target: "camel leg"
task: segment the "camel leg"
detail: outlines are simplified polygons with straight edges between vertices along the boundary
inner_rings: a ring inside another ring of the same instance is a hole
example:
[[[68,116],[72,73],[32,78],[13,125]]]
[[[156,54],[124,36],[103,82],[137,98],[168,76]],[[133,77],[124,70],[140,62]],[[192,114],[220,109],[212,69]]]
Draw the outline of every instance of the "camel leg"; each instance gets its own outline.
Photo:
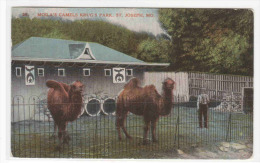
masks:
[[[125,108],[124,109],[123,104],[120,100],[119,98],[118,100],[116,114],[116,129],[117,127],[119,141],[123,140],[122,139],[121,130],[121,126],[123,118],[123,117],[122,113]]]
[[[60,123],[58,126],[58,131],[59,145],[57,146],[57,150],[61,150],[61,147],[63,143],[67,143],[65,139],[66,133],[65,134],[66,130],[65,132],[66,127],[66,123],[64,122],[65,123]]]
[[[68,122],[66,122],[64,130],[64,143],[68,144],[70,139],[71,139],[67,131],[67,128]]]
[[[61,146],[63,141],[63,132],[62,127],[60,124],[58,127],[58,133],[59,145],[55,148],[60,151],[61,150]]]
[[[145,123],[144,130],[143,143],[144,145],[148,144],[148,140],[147,139],[148,133],[150,126],[150,120],[149,120],[145,118]]]
[[[119,112],[121,113],[117,112],[116,117],[116,126],[118,133],[118,137],[121,142],[122,138],[121,133],[121,128],[120,124],[121,124],[122,119],[121,115],[122,117],[121,112]]]
[[[124,133],[128,139],[132,139],[132,138],[127,132],[125,126],[125,121],[127,117],[127,113],[129,112],[123,112],[123,116],[122,114],[123,119],[121,121],[120,127],[121,126]]]
[[[151,121],[152,134],[152,138],[153,142],[158,142],[158,140],[156,138],[156,124],[158,120],[158,117],[154,119]]]
[[[54,132],[51,137],[52,138],[56,138],[57,125],[54,121]]]

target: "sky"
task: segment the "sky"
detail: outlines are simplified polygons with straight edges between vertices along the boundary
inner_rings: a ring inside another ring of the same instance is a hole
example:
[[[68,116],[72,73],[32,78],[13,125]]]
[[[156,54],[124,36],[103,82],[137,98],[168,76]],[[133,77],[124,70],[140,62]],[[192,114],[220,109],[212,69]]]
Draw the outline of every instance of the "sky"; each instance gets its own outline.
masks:
[[[133,31],[139,32],[143,31],[151,33],[155,35],[155,36],[159,34],[165,33],[161,27],[158,20],[158,9],[150,8],[151,9],[139,8],[12,8],[12,17],[16,18],[21,17],[23,13],[27,13],[31,19],[34,18],[50,18],[55,19],[70,20],[72,21],[81,19],[98,20],[102,20],[106,21],[123,26]],[[125,17],[131,14],[143,14],[144,17]],[[58,15],[50,16],[39,16],[40,13],[51,14],[55,13]],[[79,15],[82,14],[97,14],[97,17],[83,16]],[[102,15],[105,14],[110,14],[114,17],[107,17]],[[71,13],[71,16],[65,16],[64,13]],[[154,16],[152,17],[146,17],[146,13]],[[122,14],[120,17],[115,16],[118,14]]]

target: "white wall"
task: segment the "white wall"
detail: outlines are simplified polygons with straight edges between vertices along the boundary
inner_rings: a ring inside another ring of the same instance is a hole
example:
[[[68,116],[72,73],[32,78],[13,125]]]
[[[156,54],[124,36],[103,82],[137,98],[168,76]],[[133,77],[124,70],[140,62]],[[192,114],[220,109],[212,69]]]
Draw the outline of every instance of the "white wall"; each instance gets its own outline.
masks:
[[[144,75],[144,81],[145,85],[149,85],[151,84],[155,85],[159,93],[162,93],[162,82],[168,77],[172,79],[176,82],[174,92],[174,96],[176,96],[176,98],[179,94],[180,100],[188,101],[189,99],[189,88],[188,77],[188,73],[184,72],[145,72]]]

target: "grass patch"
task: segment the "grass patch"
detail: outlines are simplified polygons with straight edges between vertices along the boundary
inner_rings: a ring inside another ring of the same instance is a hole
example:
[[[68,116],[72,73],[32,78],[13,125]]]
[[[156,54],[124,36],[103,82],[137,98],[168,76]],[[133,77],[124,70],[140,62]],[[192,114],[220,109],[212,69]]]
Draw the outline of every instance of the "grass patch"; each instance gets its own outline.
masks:
[[[179,111],[177,105],[175,107],[170,115],[165,117],[161,117],[158,122],[156,133],[159,143],[153,143],[151,142],[147,145],[142,145],[143,129],[143,118],[132,114],[128,115],[126,123],[127,130],[133,138],[131,141],[125,138],[121,141],[118,141],[117,131],[115,125],[115,116],[106,116],[102,115],[95,117],[91,117],[84,115],[68,125],[68,131],[71,137],[69,144],[65,144],[60,151],[54,150],[58,143],[57,139],[51,138],[54,128],[53,122],[27,121],[18,122],[12,124],[12,153],[14,157],[45,158],[150,158],[156,157],[156,151],[163,151],[168,149],[201,144],[208,144],[228,139],[229,140],[234,140],[250,138],[253,136],[252,114],[231,113],[231,121],[229,121],[230,115],[229,113],[218,112],[210,110],[209,113],[209,129],[198,129],[198,118],[196,108],[183,106],[179,106]],[[149,133],[149,140],[151,140],[151,133]],[[227,128],[231,125],[231,131]],[[178,120],[178,114],[179,116],[179,123]]]

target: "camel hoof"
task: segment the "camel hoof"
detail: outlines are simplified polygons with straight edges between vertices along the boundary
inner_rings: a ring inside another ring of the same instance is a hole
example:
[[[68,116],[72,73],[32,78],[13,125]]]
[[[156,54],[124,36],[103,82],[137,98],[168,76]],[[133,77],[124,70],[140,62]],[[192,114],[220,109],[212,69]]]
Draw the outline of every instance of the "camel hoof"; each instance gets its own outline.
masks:
[[[66,140],[69,140],[67,141],[71,140],[70,136],[68,134],[66,137]]]
[[[67,139],[66,137],[63,141],[64,144],[69,144],[69,139],[71,139],[67,137]]]
[[[143,145],[147,145],[148,144],[148,140],[143,140]]]
[[[55,151],[61,151],[61,146],[59,144],[57,147],[56,145]]]
[[[153,143],[158,143],[158,141],[159,140],[155,139],[154,138]]]
[[[58,137],[54,134],[49,137],[52,139],[56,139]]]

